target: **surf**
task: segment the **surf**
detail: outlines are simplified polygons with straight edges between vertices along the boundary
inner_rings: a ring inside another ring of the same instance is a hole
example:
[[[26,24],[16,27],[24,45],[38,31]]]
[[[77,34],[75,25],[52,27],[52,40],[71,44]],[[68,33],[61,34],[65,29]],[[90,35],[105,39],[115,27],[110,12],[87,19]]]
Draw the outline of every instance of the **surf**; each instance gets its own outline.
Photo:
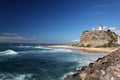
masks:
[[[31,80],[32,78],[32,74],[20,74],[12,73],[14,74],[8,73],[0,73],[0,78],[1,76],[0,80],[29,80],[30,79]]]
[[[18,54],[16,51],[12,50],[8,50],[4,51],[0,51],[0,54],[7,55],[14,55]]]
[[[47,50],[43,50],[43,52],[50,52],[48,53],[52,52],[50,53],[56,53],[56,52],[60,53],[61,52],[74,52],[72,50],[66,49],[51,49]]]

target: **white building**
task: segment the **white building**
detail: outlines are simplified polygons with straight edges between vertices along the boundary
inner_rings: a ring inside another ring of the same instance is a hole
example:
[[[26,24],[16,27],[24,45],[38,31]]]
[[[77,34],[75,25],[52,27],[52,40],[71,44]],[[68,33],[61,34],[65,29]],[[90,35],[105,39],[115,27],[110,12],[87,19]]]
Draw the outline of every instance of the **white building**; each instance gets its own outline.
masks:
[[[103,26],[101,25],[99,25],[98,28],[99,31],[103,30]]]

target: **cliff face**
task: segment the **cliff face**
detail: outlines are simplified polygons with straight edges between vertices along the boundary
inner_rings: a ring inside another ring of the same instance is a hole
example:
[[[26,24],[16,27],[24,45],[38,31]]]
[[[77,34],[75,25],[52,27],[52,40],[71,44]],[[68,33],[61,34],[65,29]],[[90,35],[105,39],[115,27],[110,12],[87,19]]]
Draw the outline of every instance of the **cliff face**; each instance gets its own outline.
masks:
[[[81,67],[83,68],[73,75],[72,76],[68,76],[64,79],[67,80],[120,80],[120,49],[119,49],[115,51],[106,56],[105,56],[102,58],[100,58],[93,63],[91,63],[87,66]]]
[[[87,45],[93,46],[93,47],[97,46],[101,46],[111,43],[111,42],[115,44],[117,43],[117,39],[118,35],[115,33],[108,30],[109,31],[102,31],[96,30],[94,31],[85,31],[83,32],[81,37],[80,38],[80,44],[82,44],[86,46]]]

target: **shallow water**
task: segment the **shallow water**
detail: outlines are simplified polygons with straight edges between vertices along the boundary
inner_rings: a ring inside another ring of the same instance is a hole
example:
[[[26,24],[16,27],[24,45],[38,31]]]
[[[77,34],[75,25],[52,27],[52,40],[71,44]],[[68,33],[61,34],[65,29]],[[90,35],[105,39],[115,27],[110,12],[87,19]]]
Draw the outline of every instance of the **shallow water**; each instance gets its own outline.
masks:
[[[74,73],[76,69],[80,69],[83,65],[87,65],[91,62],[95,61],[98,58],[104,56],[103,54],[91,55],[81,53],[83,52],[69,50],[67,49],[55,49],[45,48],[33,46],[20,46],[2,47],[1,45],[0,52],[0,80],[60,80],[64,78],[67,73],[72,74],[73,71]]]

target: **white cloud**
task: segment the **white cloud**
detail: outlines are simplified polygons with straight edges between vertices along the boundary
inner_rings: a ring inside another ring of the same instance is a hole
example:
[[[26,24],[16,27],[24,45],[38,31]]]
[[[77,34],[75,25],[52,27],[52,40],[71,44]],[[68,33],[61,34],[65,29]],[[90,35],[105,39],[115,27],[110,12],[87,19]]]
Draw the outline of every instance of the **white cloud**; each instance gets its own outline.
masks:
[[[16,33],[3,33],[3,35],[9,35],[14,36],[19,34]]]
[[[80,39],[74,39],[76,40],[72,40],[72,42],[77,43],[79,43]]]
[[[102,4],[94,6],[93,8],[102,8],[109,7],[113,6],[120,5],[120,3],[118,2],[113,3],[103,4]]]
[[[118,34],[119,36],[120,34],[120,30],[115,27],[110,27],[106,28],[109,29],[114,32]]]
[[[4,34],[0,36],[0,42],[9,43],[28,43],[26,42],[32,43],[37,42],[35,43],[40,42],[40,40],[35,38],[31,38],[22,36],[15,33],[14,34],[12,33],[4,33]]]

